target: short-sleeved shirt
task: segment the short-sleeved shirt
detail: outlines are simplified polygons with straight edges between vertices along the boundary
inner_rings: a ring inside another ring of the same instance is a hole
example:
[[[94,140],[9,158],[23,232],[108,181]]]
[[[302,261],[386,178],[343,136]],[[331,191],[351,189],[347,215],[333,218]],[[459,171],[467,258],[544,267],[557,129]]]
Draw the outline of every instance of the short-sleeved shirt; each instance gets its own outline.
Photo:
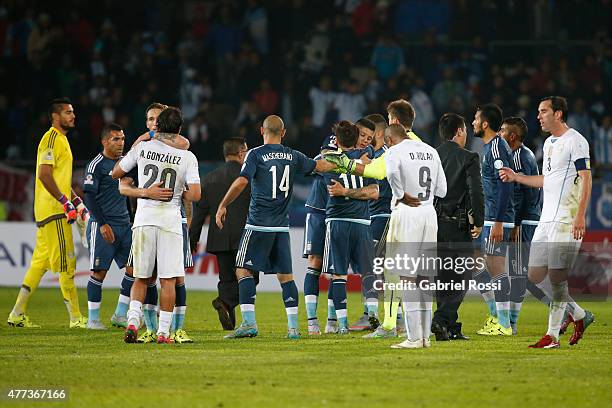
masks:
[[[116,161],[106,157],[102,154],[98,154],[86,167],[85,176],[83,182],[83,191],[87,193],[91,193],[95,195],[95,199],[107,223],[111,225],[121,225],[126,224],[130,221],[126,197],[121,195],[118,188],[119,181],[112,178],[111,173],[115,165]],[[93,213],[91,217],[95,220]]]
[[[379,199],[370,201],[370,216],[373,217],[377,216],[390,214],[391,210],[391,203],[392,193],[391,188],[386,178],[378,181],[379,189]],[[387,146],[383,145],[382,147],[374,152],[374,159],[381,157],[387,150]]]
[[[543,147],[544,157],[542,173],[544,177],[543,188],[543,207],[540,222],[554,222],[571,223],[579,204],[582,181],[579,176],[576,166],[579,161],[586,162],[586,169],[590,169],[589,158],[589,145],[587,141],[579,132],[571,128],[560,137],[549,136],[546,140]]]
[[[325,185],[325,180],[322,174],[317,173],[313,174],[313,179],[310,191],[306,201],[305,205],[308,211],[316,211],[323,212],[325,211],[329,195],[326,184]],[[320,154],[319,156],[315,157],[315,160],[321,158]]]
[[[292,195],[294,179],[297,174],[307,175],[313,172],[316,166],[315,160],[308,158],[302,153],[280,144],[265,144],[248,151],[239,176],[247,178],[251,184],[251,196],[247,221],[245,229],[269,232],[278,232],[289,231],[289,217],[288,213],[289,203]]]
[[[64,210],[62,205],[57,199],[60,197],[53,197],[45,188],[39,178],[39,166],[42,164],[47,165],[51,165],[53,169],[52,175],[61,193],[69,199],[71,198],[72,182],[72,170],[73,158],[67,137],[54,127],[51,127],[43,136],[38,146],[37,155],[34,207],[35,218],[36,222],[40,225],[44,224],[52,219],[56,219],[64,215]]]
[[[524,185],[516,182],[514,196],[515,220],[515,226],[521,225],[523,220],[532,221],[538,221],[541,215],[542,197],[542,192],[540,188],[536,188]],[[539,175],[539,171],[535,155],[526,145],[522,145],[513,152],[513,163],[514,170],[518,173],[530,176],[535,176]]]
[[[326,213],[326,220],[337,220],[353,222],[369,225],[370,221],[369,200],[360,200],[347,197],[330,197],[327,204]],[[361,188],[377,182],[375,180],[364,178],[360,176],[347,174],[325,173],[324,178],[326,185],[331,185],[333,180],[337,181],[347,188],[352,189]],[[349,158],[358,160],[364,154],[364,150],[357,149],[344,152]]]
[[[166,202],[141,198],[138,199],[136,212],[133,227],[148,226],[156,226],[166,231],[182,235],[181,209],[182,195],[187,184],[199,184],[200,180],[197,160],[192,152],[171,147],[158,140],[152,140],[140,143],[131,149],[120,161],[120,166],[123,171],[128,172],[137,166],[138,170],[138,188],[147,188],[156,183],[163,182],[162,187],[174,189],[174,194],[170,201]]]
[[[500,202],[498,204],[499,191],[503,183],[500,178],[499,171],[502,167],[507,167],[514,168],[512,158],[512,152],[507,142],[501,137],[497,135],[488,143],[484,145],[481,171],[485,202],[485,220],[505,222],[513,224],[515,220],[514,207],[514,200],[511,192],[503,212],[502,219],[497,219]]]

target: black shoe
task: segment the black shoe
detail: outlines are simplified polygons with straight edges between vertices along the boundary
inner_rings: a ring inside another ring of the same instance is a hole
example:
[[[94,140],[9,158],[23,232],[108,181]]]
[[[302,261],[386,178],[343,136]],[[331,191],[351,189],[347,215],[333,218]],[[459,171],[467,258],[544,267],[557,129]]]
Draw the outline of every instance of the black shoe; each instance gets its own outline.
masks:
[[[469,340],[469,337],[464,335],[461,331],[461,327],[462,327],[461,323],[456,323],[451,329],[449,333],[449,339],[452,340]]]
[[[431,326],[431,330],[435,335],[436,341],[446,341],[450,340],[449,335],[449,333],[447,327],[443,325],[436,321],[433,321]]]
[[[219,320],[224,330],[234,330],[235,326],[232,322],[230,315],[228,306],[221,299],[217,297],[212,301],[212,305],[216,310],[218,314]]]

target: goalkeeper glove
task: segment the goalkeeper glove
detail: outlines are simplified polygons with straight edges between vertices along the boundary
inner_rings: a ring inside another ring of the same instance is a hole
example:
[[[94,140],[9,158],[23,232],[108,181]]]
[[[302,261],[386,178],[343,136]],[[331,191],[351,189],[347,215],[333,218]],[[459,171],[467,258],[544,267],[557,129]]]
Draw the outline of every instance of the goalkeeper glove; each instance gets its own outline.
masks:
[[[88,244],[86,232],[88,221],[89,223],[90,214],[88,210],[82,201],[80,197],[76,196],[72,202],[76,207],[77,212],[78,216],[76,220],[76,224],[81,240],[81,242],[84,248],[88,248]]]
[[[78,215],[81,221],[85,223],[89,220],[90,214],[88,210],[82,201],[81,197],[76,196],[72,202],[72,204],[77,207],[76,208]]]
[[[327,151],[323,153],[323,157],[329,162],[335,164],[340,171],[352,174],[355,169],[357,163],[353,159],[349,159],[346,155],[339,150],[335,151]]]
[[[68,200],[66,196],[62,194],[62,195],[58,200],[63,206],[65,214],[67,218],[67,222],[70,224],[74,223],[76,221],[78,214],[76,209],[72,203]]]

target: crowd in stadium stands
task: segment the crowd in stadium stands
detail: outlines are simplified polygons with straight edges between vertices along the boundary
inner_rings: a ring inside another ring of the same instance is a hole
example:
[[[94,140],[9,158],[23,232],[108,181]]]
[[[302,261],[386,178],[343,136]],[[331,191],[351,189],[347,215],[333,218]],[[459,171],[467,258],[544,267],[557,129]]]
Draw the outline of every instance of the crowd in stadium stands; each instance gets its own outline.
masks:
[[[612,165],[612,36],[607,18],[612,14],[612,0],[521,0],[507,1],[479,0],[332,0],[114,1],[84,2],[73,0],[59,2],[5,1],[0,6],[0,132],[0,159],[25,160],[34,158],[37,141],[48,127],[45,104],[56,95],[71,97],[77,114],[77,128],[70,136],[76,161],[88,160],[99,149],[98,136],[104,123],[114,121],[123,126],[132,140],[145,130],[144,108],[154,101],[180,106],[187,122],[183,132],[191,141],[192,149],[200,160],[221,160],[221,141],[228,136],[245,136],[252,147],[261,143],[258,128],[263,116],[275,112],[283,117],[289,129],[286,143],[312,156],[335,119],[355,120],[368,113],[383,112],[387,102],[402,97],[411,101],[418,112],[414,130],[428,142],[437,145],[436,124],[441,114],[450,111],[464,115],[470,123],[478,103],[495,102],[504,108],[504,114],[524,116],[529,126],[528,144],[537,149],[543,140],[536,118],[539,98],[553,93],[566,96],[570,104],[569,124],[588,138],[599,166]]]

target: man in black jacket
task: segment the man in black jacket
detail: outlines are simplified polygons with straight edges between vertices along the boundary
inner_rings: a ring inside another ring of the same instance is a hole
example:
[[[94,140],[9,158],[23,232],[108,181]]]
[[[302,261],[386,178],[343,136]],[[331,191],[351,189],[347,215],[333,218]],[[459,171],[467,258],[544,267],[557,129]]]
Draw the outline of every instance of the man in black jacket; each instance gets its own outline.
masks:
[[[443,282],[464,282],[464,290],[437,290],[437,309],[433,317],[432,331],[436,336],[436,340],[451,340],[468,339],[461,332],[461,323],[457,323],[458,315],[457,311],[466,293],[471,272],[468,268],[464,268],[458,260],[463,257],[463,261],[474,256],[472,240],[480,235],[484,221],[484,198],[480,170],[479,155],[464,148],[467,137],[466,127],[464,118],[454,113],[445,113],[439,121],[439,133],[444,142],[437,148],[447,179],[447,193],[445,198],[438,198],[435,205],[438,216],[438,256],[443,260],[449,257],[454,259],[455,269],[441,268],[438,272],[438,281]]]
[[[206,251],[216,255],[219,269],[218,297],[213,300],[212,305],[217,310],[223,329],[228,330],[233,330],[235,326],[235,316],[234,309],[238,304],[238,284],[235,273],[235,261],[239,242],[247,217],[250,198],[250,189],[246,188],[241,194],[228,208],[228,212],[223,230],[219,230],[215,222],[209,222]],[[219,204],[235,179],[239,176],[241,167],[247,152],[247,146],[243,138],[229,138],[223,143],[224,164],[205,176],[202,183],[202,198],[195,208],[190,231],[190,241],[192,253],[196,248],[201,234],[202,226],[208,216],[215,216]]]

